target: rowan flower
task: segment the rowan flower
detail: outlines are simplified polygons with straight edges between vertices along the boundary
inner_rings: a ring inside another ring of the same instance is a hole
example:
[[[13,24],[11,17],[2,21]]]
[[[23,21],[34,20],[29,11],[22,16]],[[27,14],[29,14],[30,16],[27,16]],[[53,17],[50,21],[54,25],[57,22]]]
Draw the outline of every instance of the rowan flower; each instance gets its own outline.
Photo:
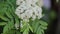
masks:
[[[39,19],[42,18],[42,8],[41,8],[43,4],[42,5],[42,0],[17,0],[16,4],[19,5],[16,9],[15,13],[16,13],[19,18],[23,20],[21,21],[29,22],[30,17],[33,21],[34,20],[37,18]],[[24,26],[22,24],[21,22],[21,26]]]

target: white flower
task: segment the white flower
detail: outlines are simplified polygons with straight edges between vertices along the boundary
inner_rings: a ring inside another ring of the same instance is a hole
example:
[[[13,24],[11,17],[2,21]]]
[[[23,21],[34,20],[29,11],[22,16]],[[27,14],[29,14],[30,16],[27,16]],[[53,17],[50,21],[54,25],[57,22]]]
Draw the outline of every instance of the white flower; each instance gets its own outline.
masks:
[[[19,29],[19,24],[15,23],[15,28],[18,29]]]
[[[22,9],[23,10],[20,6],[16,8],[16,12],[20,13],[22,11],[23,13]]]
[[[30,20],[34,21],[37,17],[37,19],[41,19],[42,17],[42,8],[41,8],[43,5],[43,0],[17,0],[16,3],[18,6],[16,9],[15,14],[21,19],[22,19],[20,23],[20,25],[16,23],[15,24],[15,28],[18,29],[19,29],[19,25],[22,29],[24,26],[23,22],[24,22],[28,23],[30,18],[33,18]],[[37,6],[37,4],[38,4],[38,5]],[[27,23],[27,25],[28,25],[28,24]]]
[[[42,8],[41,7],[42,7],[42,0],[17,0],[17,5],[20,5],[16,8],[16,12],[15,12],[18,15],[19,18],[22,19],[23,21],[26,21],[29,22],[29,19],[32,18],[32,20],[35,20],[36,18],[40,19],[42,17]],[[36,3],[38,3],[38,5]],[[39,5],[39,6],[38,6]]]
[[[32,4],[32,0],[26,0],[26,4],[31,5]]]
[[[20,15],[21,20],[22,19],[25,19],[26,18],[24,13]]]
[[[28,9],[28,10],[25,11],[25,16],[26,14],[27,18],[30,18],[32,15],[33,11]]]
[[[43,0],[38,0],[37,4],[41,7],[43,6]]]
[[[35,3],[39,0],[32,0],[33,3]]]
[[[35,20],[36,19],[36,15],[33,15],[32,18],[32,20]]]
[[[28,22],[29,22],[29,19],[23,19],[23,21]]]
[[[39,14],[38,17],[38,19],[42,18],[42,14]]]
[[[23,25],[21,20],[20,25],[20,27],[23,28]]]
[[[17,0],[16,3],[18,5],[19,5],[25,0]]]

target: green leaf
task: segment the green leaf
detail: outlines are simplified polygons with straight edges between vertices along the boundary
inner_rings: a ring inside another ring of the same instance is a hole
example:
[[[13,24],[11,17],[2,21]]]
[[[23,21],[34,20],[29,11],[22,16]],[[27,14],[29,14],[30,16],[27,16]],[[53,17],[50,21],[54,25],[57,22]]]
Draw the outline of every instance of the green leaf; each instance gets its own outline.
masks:
[[[40,25],[37,29],[37,30],[36,34],[44,34],[44,30],[42,29],[41,29]]]
[[[2,15],[0,15],[0,18],[5,21],[8,21],[9,19]]]
[[[47,29],[47,26],[43,26],[41,25],[39,26],[43,29]]]
[[[8,31],[14,28],[14,24],[13,21],[9,21],[8,24],[7,23],[3,30],[3,33],[8,33]]]
[[[47,22],[41,20],[39,21],[42,26],[48,26]]]
[[[39,23],[37,21],[34,26],[34,32],[36,32],[39,25]]]
[[[9,31],[5,34],[15,34],[15,30],[7,30]]]
[[[36,34],[42,34],[42,29],[39,27],[37,30]]]
[[[30,23],[28,26],[31,31],[33,32],[33,29],[31,25],[30,27]]]
[[[8,24],[4,27],[3,32],[4,34],[8,32],[9,28],[7,27],[9,27]]]
[[[0,9],[0,15],[4,15],[4,10],[1,10],[4,8]]]
[[[29,29],[32,30],[32,29],[28,23],[27,22],[23,22],[24,25],[23,26],[21,29],[21,32],[23,32],[23,34],[29,34]]]
[[[15,8],[14,9],[15,6],[15,2],[13,2],[17,0],[7,0],[7,3],[10,4],[10,5],[13,11]]]
[[[18,24],[19,29],[20,27],[20,23],[18,18],[15,18],[15,24]]]
[[[29,28],[25,29],[26,30],[22,33],[25,34],[29,34]]]
[[[15,30],[9,30],[5,33],[2,34],[15,34]]]
[[[13,20],[12,20],[8,22],[9,29],[10,29],[14,28],[14,24]]]
[[[5,12],[5,13],[8,17],[9,18],[13,18],[10,12],[9,11],[8,7],[6,11]]]
[[[47,24],[48,26],[47,22],[46,22],[42,20],[37,20],[36,18],[36,20],[32,22],[32,27],[34,31],[34,33],[39,34],[44,34],[44,30],[47,29]]]
[[[0,22],[0,26],[6,25],[8,23],[4,22]]]
[[[18,31],[16,31],[16,34],[22,34]]]
[[[39,20],[36,19],[36,20],[32,22],[32,27],[34,31],[35,33],[39,25]]]
[[[23,32],[26,28],[27,30],[27,26],[29,28],[26,22],[22,22],[22,24],[23,28],[22,26],[20,32]]]

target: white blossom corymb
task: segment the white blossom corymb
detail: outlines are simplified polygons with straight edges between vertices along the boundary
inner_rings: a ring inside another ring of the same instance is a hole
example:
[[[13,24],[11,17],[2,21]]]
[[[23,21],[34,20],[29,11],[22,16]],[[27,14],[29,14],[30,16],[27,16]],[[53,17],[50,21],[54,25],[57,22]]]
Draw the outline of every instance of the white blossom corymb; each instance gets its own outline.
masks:
[[[30,17],[33,21],[34,20],[37,18],[40,19],[42,16],[42,8],[41,8],[43,4],[43,1],[42,3],[43,0],[17,0],[16,3],[18,6],[16,9],[15,14],[17,14],[17,16],[21,19],[26,22],[29,22]],[[16,22],[15,25],[15,26],[17,30],[19,26]],[[20,25],[22,28],[23,26],[22,21],[21,20]]]
[[[29,22],[29,20],[31,17],[33,21],[34,20],[37,18],[40,19],[42,16],[42,9],[40,5],[41,4],[42,6],[41,1],[43,0],[39,1],[41,0],[17,0],[16,3],[18,6],[16,9],[16,12],[15,12],[18,16],[19,18],[25,21]],[[37,3],[40,1],[40,4]]]

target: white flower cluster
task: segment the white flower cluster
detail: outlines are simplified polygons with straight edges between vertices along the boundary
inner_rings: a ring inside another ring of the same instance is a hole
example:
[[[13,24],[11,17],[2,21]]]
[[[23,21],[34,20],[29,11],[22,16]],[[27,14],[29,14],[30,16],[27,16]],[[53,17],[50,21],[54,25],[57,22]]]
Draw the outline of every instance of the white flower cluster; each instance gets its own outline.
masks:
[[[16,12],[15,12],[18,16],[19,18],[28,22],[29,22],[29,20],[31,17],[33,21],[34,20],[37,18],[40,19],[42,16],[42,10],[41,6],[39,6],[37,5],[39,0],[17,0],[16,3],[18,6],[16,9]],[[40,5],[40,4],[39,3],[39,5]]]

